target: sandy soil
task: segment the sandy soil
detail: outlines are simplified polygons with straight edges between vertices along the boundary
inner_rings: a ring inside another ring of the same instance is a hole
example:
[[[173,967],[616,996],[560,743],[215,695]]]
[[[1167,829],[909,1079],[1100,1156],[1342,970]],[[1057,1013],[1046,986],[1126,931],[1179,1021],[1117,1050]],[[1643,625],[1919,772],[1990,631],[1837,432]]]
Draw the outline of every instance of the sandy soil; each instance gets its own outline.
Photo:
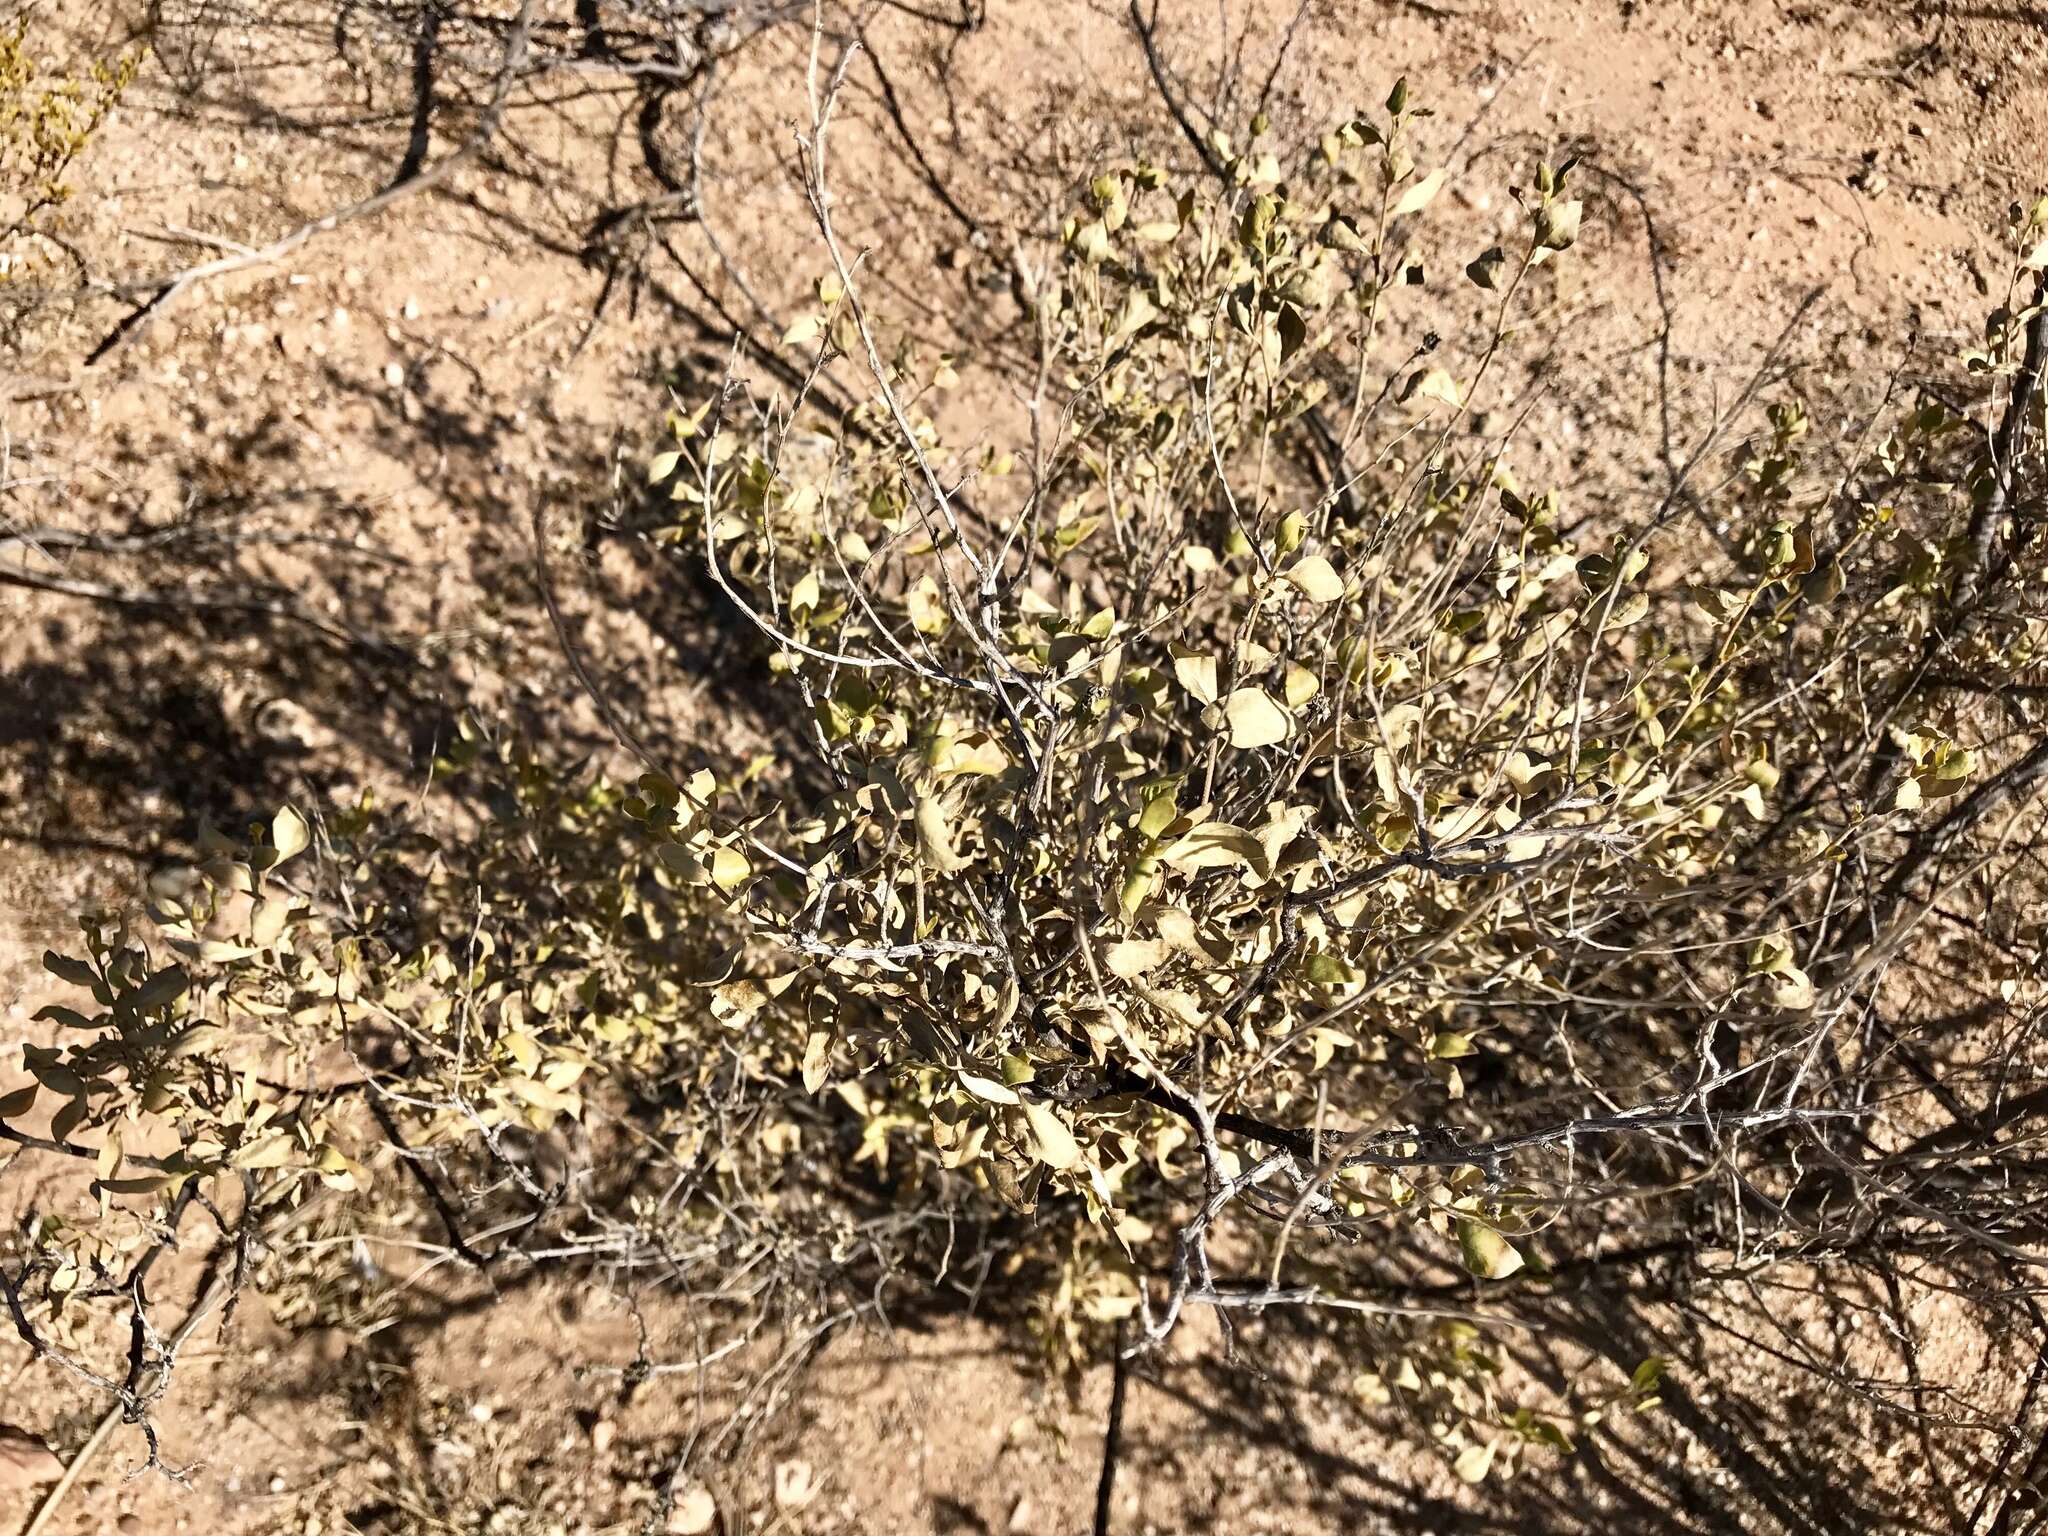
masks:
[[[386,6],[172,0],[139,80],[82,171],[62,229],[87,266],[50,282],[101,286],[29,313],[0,357],[9,470],[0,526],[127,532],[185,515],[235,520],[233,541],[171,558],[1,556],[14,571],[135,588],[259,585],[297,618],[101,602],[0,583],[0,1045],[25,1037],[46,982],[35,959],[87,903],[114,899],[211,816],[239,819],[283,798],[407,784],[458,708],[501,709],[591,750],[604,736],[562,664],[533,574],[537,521],[577,640],[644,733],[681,757],[763,731],[744,638],[721,629],[690,582],[607,523],[613,475],[628,475],[671,398],[699,399],[728,354],[732,325],[774,335],[819,267],[787,168],[806,40],[801,28],[767,31],[724,59],[704,108],[593,64],[514,95],[493,145],[434,189],[310,239],[281,259],[190,286],[106,349],[148,279],[268,241],[390,184],[414,136],[413,32]],[[1376,101],[1398,74],[1440,109],[1430,146],[1456,173],[1434,225],[1452,249],[1490,244],[1509,179],[1537,153],[1578,152],[1590,191],[1581,256],[1517,386],[1538,463],[1571,496],[1613,507],[1658,486],[1704,415],[1779,347],[1785,388],[1854,407],[1923,349],[1949,350],[1980,323],[2005,206],[2048,179],[2048,18],[2030,6],[1534,0],[1512,4],[1167,4],[1160,52],[1198,105],[1241,58],[1231,117],[1262,90],[1284,130]],[[725,1421],[790,1341],[764,1338],[708,1370],[621,1387],[638,1335],[628,1303],[600,1287],[534,1280],[485,1312],[472,1288],[380,1248],[367,1261],[390,1294],[309,1303],[288,1284],[246,1300],[232,1340],[196,1339],[165,1411],[167,1456],[197,1462],[187,1485],[124,1477],[138,1450],[125,1429],[98,1453],[45,1531],[637,1531],[680,1447]],[[1560,1345],[1525,1364],[1536,1379],[1668,1353],[1685,1362],[1663,1415],[1474,1490],[1416,1429],[1352,1393],[1353,1368],[1312,1331],[1255,1324],[1228,1350],[1206,1324],[1132,1386],[1115,1531],[1957,1530],[1983,1443],[1929,1444],[1842,1391],[1789,1395],[1767,1354],[1633,1303],[1625,1285],[1559,1299]],[[999,263],[1015,226],[1056,224],[1079,176],[1106,154],[1188,159],[1121,4],[997,4],[971,29],[942,1],[877,11],[837,147],[841,218],[904,316],[957,349],[1000,348],[1011,309]],[[1099,1369],[1068,1394],[1037,1376],[1002,1319],[957,1315],[842,1331],[705,1465],[722,1530],[1070,1532],[1088,1528],[1110,1381]],[[100,1406],[9,1342],[0,1345],[0,1417],[73,1456]],[[503,33],[448,11],[428,162],[465,141]],[[2015,1371],[2004,1344],[1961,1316],[1931,1321],[1941,1369],[1966,1379]],[[44,5],[35,16],[87,48],[130,38],[142,8]],[[709,1345],[683,1307],[648,1315],[650,1358],[686,1362]],[[26,1161],[0,1169],[9,1213],[60,1197]],[[0,1531],[19,1528],[49,1491],[0,1481]],[[1882,1340],[1828,1340],[1863,1369],[1895,1371]],[[559,43],[575,7],[540,7]]]

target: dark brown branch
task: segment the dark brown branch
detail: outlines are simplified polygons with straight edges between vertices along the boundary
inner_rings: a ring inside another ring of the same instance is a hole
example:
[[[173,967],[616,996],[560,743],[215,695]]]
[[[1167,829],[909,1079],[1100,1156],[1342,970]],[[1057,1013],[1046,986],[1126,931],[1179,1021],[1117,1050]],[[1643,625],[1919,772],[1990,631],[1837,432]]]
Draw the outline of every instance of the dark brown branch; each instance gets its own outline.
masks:
[[[1141,9],[1140,0],[1130,0],[1131,21],[1141,43],[1151,78],[1170,114],[1209,172],[1220,178],[1225,174],[1221,160],[1190,119],[1166,72],[1166,65],[1157,45],[1157,0],[1149,21]]]
[[[1116,1344],[1112,1351],[1113,1367],[1112,1393],[1105,1430],[1102,1464],[1097,1486],[1093,1530],[1094,1536],[1108,1536],[1112,1518],[1114,1484],[1120,1456],[1124,1414],[1131,1363],[1130,1353],[1124,1347],[1122,1330],[1118,1332]]]
[[[2048,358],[2048,268],[2037,277],[2031,303],[2036,311],[2027,324],[2022,358],[2004,412],[1990,445],[1990,484],[1971,521],[1954,588],[1954,605],[1959,615],[1968,615],[1976,604],[1985,575],[1994,569],[1993,548],[2009,506],[2024,449],[2023,436]]]
[[[365,1097],[374,1118],[399,1159],[428,1198],[454,1251],[480,1274],[488,1269],[488,1259],[471,1245],[463,1232],[458,1215],[437,1182],[422,1165],[415,1150],[410,1147],[389,1111],[374,1091]]]

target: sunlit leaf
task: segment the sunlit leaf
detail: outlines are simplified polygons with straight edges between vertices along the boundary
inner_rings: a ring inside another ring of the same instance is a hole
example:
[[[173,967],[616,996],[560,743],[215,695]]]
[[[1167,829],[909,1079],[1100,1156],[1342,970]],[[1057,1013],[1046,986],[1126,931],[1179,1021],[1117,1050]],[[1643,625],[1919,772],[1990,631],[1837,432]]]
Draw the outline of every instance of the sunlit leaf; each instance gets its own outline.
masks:
[[[1176,679],[1184,689],[1204,704],[1215,703],[1219,690],[1217,658],[1211,654],[1186,651],[1175,653],[1173,668]]]
[[[752,871],[750,861],[737,847],[721,845],[712,852],[709,863],[709,871],[712,882],[723,894],[732,895],[747,881]]]
[[[1066,1124],[1051,1106],[1035,1101],[1027,1101],[1022,1105],[1035,1152],[1040,1161],[1057,1170],[1072,1171],[1079,1168],[1084,1160],[1081,1148]]]
[[[304,818],[293,807],[285,806],[277,811],[272,821],[271,840],[276,852],[276,863],[281,864],[295,856],[310,844],[310,830]]]
[[[1292,720],[1279,704],[1260,688],[1248,687],[1234,690],[1224,704],[1231,746],[1240,749],[1254,749],[1273,745],[1286,739],[1293,729]]]
[[[1281,575],[1313,602],[1328,603],[1338,601],[1344,595],[1344,583],[1327,559],[1319,555],[1308,555],[1298,560]]]
[[[922,796],[916,804],[915,822],[920,852],[924,862],[942,873],[951,874],[966,868],[971,861],[957,852],[952,831],[943,806],[935,796]]]
[[[1525,1260],[1516,1247],[1493,1226],[1467,1216],[1458,1220],[1457,1231],[1461,1253],[1466,1269],[1479,1278],[1499,1280],[1511,1276],[1524,1266]]]
[[[1408,186],[1390,208],[1390,216],[1397,217],[1416,212],[1428,206],[1446,181],[1447,170],[1440,167]]]

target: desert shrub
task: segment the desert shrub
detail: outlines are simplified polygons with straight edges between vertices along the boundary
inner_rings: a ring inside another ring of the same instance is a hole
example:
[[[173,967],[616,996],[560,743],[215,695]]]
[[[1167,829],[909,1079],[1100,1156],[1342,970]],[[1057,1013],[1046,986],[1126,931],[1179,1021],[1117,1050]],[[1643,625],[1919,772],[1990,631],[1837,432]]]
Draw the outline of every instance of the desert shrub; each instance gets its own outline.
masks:
[[[2035,1006],[2042,927],[2033,885],[1994,905],[1977,882],[2034,844],[2045,755],[2026,700],[2039,637],[2039,378],[2048,203],[2013,213],[2011,293],[1954,379],[1897,388],[1871,420],[1822,425],[1760,373],[1648,503],[1581,511],[1517,471],[1518,434],[1480,431],[1473,414],[1576,245],[1583,215],[1573,163],[1534,165],[1510,242],[1425,257],[1426,212],[1438,188],[1405,87],[1301,156],[1212,136],[1193,175],[1132,163],[1095,176],[1057,239],[1014,255],[1023,359],[929,356],[873,309],[830,214],[827,82],[803,159],[826,270],[783,344],[796,387],[735,374],[672,419],[648,470],[652,534],[761,632],[771,683],[801,701],[800,727],[749,765],[586,779],[478,728],[438,768],[468,799],[431,837],[405,813],[284,811],[154,889],[155,939],[103,918],[50,967],[93,1001],[49,1011],[67,1043],[27,1054],[35,1083],[0,1105],[16,1143],[96,1162],[98,1219],[41,1225],[9,1297],[34,1338],[92,1297],[132,1300],[122,1264],[201,1198],[246,1229],[449,1148],[509,1170],[531,1228],[560,1200],[529,1145],[604,1105],[685,1172],[614,1220],[731,1233],[737,1191],[757,1210],[871,1164],[901,1212],[971,1200],[1033,1216],[1020,1260],[1039,1281],[1037,1331],[1055,1362],[1161,1341],[1188,1307],[1318,1306],[1355,1316],[1362,1392],[1412,1396],[1473,1479],[1657,1389],[1658,1361],[1564,1405],[1514,1402],[1482,1333],[1513,1318],[1484,1304],[1619,1254],[1668,1257],[1696,1281],[1769,1263],[1892,1264],[1935,1253],[1956,1279],[1991,1288],[2034,1213],[2010,1195],[1995,1125],[1954,1100],[2024,1045],[1894,1000],[1885,977],[1941,900],[1962,900],[2014,1006]],[[873,1230],[819,1217],[841,1260]],[[1447,1270],[1470,1276],[1476,1306],[1442,1302]]]

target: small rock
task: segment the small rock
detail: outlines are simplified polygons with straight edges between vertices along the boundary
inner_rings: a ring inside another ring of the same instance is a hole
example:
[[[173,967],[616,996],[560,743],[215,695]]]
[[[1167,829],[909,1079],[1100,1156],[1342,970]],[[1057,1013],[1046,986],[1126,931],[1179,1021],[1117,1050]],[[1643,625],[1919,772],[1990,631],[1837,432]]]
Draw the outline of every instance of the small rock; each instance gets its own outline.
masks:
[[[697,1483],[688,1483],[676,1487],[668,1519],[664,1527],[667,1536],[703,1536],[716,1528],[718,1517],[716,1502],[708,1489]]]
[[[64,1473],[64,1463],[39,1438],[12,1426],[0,1426],[0,1489],[16,1490],[30,1488],[57,1480]]]
[[[403,384],[405,377],[405,370],[403,366],[395,361],[386,365],[383,371],[384,382],[389,386],[395,388]]]
[[[334,744],[337,737],[303,706],[288,698],[279,697],[266,701],[257,711],[254,721],[255,731],[264,739],[279,745],[296,746],[305,750],[322,750]]]
[[[116,1523],[117,1536],[141,1536],[145,1528],[140,1518],[132,1512],[120,1516]]]
[[[610,1419],[601,1419],[590,1429],[590,1441],[593,1454],[599,1456],[604,1455],[615,1441],[617,1432],[616,1426]]]

